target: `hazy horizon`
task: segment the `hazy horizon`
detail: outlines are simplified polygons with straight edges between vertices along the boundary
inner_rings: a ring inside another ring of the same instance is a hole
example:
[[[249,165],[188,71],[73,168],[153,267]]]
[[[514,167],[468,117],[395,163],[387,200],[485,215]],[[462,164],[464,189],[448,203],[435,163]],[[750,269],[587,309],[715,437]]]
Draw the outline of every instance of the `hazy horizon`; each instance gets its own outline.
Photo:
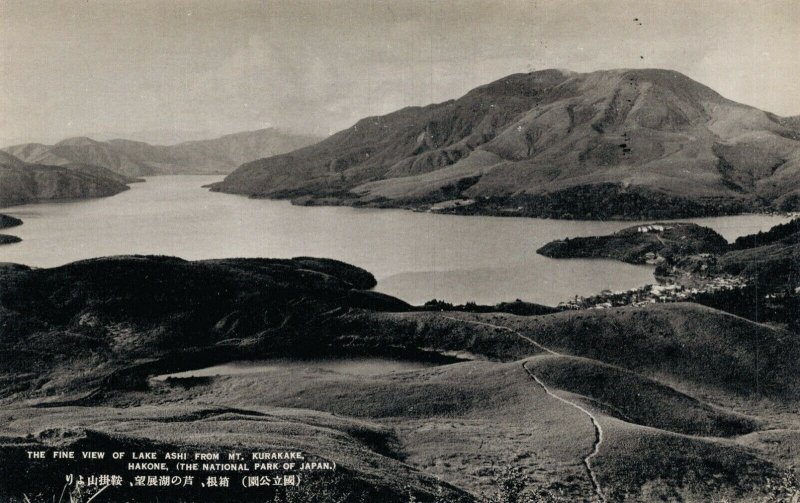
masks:
[[[473,88],[512,73],[559,67],[580,72],[614,68],[665,68],[677,70],[721,93],[725,97],[784,116],[800,115],[800,60],[795,56],[800,43],[800,3],[789,1],[760,2],[750,1],[562,1],[540,0],[497,2],[471,0],[314,2],[181,0],[168,2],[158,0],[71,2],[6,0],[0,6],[0,141],[3,146],[25,142],[52,143],[71,136],[90,136],[99,140],[120,137],[164,144],[272,127],[297,133],[323,136],[348,127],[363,117],[459,97]]]
[[[210,140],[240,133],[248,133],[268,129],[272,129],[287,134],[323,138],[321,136],[280,127],[268,125],[260,128],[250,129],[241,129],[228,132],[219,132],[208,130],[189,131],[185,130],[159,130],[124,132],[108,132],[98,133],[88,132],[60,137],[49,142],[29,141],[8,142],[0,144],[0,148],[31,143],[55,144],[63,140],[86,137],[96,141],[125,140],[139,141],[158,146],[171,146],[183,143],[206,140]]]

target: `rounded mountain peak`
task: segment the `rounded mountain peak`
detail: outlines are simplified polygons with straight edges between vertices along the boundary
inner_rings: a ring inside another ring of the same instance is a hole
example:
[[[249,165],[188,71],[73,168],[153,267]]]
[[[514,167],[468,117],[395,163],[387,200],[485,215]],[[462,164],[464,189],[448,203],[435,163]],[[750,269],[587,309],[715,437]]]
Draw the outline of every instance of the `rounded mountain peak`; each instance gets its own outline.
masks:
[[[85,136],[76,137],[68,138],[57,143],[56,146],[82,146],[95,145],[99,143],[97,141]]]

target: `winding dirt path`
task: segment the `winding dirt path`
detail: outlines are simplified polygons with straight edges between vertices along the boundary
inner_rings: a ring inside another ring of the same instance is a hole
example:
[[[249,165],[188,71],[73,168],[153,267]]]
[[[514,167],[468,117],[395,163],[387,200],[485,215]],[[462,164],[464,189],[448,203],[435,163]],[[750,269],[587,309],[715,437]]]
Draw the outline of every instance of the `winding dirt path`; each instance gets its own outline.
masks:
[[[596,416],[590,411],[579,404],[555,394],[548,387],[527,365],[528,361],[524,361],[521,366],[528,376],[541,387],[547,395],[578,410],[589,418],[595,433],[595,439],[590,453],[582,460],[592,484],[594,491],[600,502],[606,503],[607,500],[591,463],[592,459],[599,454],[600,448],[604,438],[604,433],[601,425]],[[454,321],[493,328],[507,331],[528,342],[542,351],[555,356],[566,356],[550,349],[531,338],[511,328],[484,322],[473,321],[449,316],[442,316],[443,318]]]
[[[583,458],[583,462],[592,483],[593,488],[600,501],[605,503],[607,501],[601,487],[598,479],[591,465],[591,460],[599,453],[600,447],[603,441],[603,430],[597,418],[587,409],[576,403],[559,396],[551,391],[544,382],[535,375],[532,370],[526,366],[527,361],[521,365],[527,374],[543,389],[546,394],[578,410],[589,417],[595,433],[595,438],[592,450],[588,455]]]
[[[557,356],[564,356],[564,355],[548,348],[539,343],[533,339],[523,334],[508,327],[482,322],[475,321],[449,316],[441,316],[441,318],[459,322],[499,329],[509,332],[525,340],[544,352]]]

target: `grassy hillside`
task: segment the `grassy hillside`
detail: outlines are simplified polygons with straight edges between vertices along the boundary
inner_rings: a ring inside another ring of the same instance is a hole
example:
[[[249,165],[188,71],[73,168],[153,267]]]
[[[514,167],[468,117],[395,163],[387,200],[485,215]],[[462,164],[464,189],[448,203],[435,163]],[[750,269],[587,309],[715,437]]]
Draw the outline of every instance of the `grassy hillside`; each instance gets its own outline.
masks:
[[[528,367],[544,380],[557,388],[583,397],[587,404],[600,408],[605,414],[627,422],[683,434],[720,437],[748,433],[758,427],[753,419],[716,408],[663,384],[622,368],[583,358],[560,356],[543,356],[529,361]]]
[[[96,165],[70,163],[63,166],[59,166],[27,163],[4,151],[0,151],[0,207],[43,201],[77,199],[110,196],[128,189],[127,184],[140,181],[117,173]],[[0,228],[19,224],[9,217],[0,214]]]
[[[796,334],[762,325],[694,303],[653,304],[644,308],[623,308],[561,312],[544,316],[524,317],[502,314],[478,314],[454,313],[450,316],[425,313],[355,315],[342,318],[342,333],[359,333],[380,322],[384,338],[394,344],[402,341],[421,347],[432,347],[448,351],[464,351],[502,360],[517,359],[540,351],[519,337],[509,337],[509,328],[531,338],[560,353],[588,358],[617,366],[686,390],[695,389],[714,395],[772,397],[779,400],[798,400],[798,383],[794,377],[800,357]],[[471,324],[473,320],[506,328]]]
[[[770,501],[767,496],[769,480],[775,482],[782,477],[781,471],[749,450],[733,443],[693,436],[686,436],[638,426],[607,418],[604,422],[606,434],[603,453],[597,460],[597,468],[601,482],[614,481],[611,485],[606,484],[608,501],[681,501],[698,503],[712,501]],[[773,501],[789,501],[795,492],[781,495]]]
[[[22,166],[0,165],[0,207],[17,205],[45,201],[52,201],[101,197],[111,196],[124,191],[130,188],[124,183],[117,180],[117,175],[105,176],[98,174],[95,168],[77,167],[67,167],[43,165],[28,165]]]
[[[200,451],[241,452],[246,459],[253,452],[279,452],[289,449],[305,453],[309,461],[337,461],[337,472],[303,473],[304,483],[300,490],[289,488],[301,494],[329,495],[329,501],[384,501],[390,503],[407,503],[411,495],[422,501],[430,501],[439,494],[455,503],[465,496],[464,492],[441,482],[388,455],[377,453],[371,448],[370,441],[391,441],[392,433],[387,427],[373,422],[337,417],[325,413],[270,408],[234,409],[225,406],[169,405],[123,408],[101,407],[30,408],[0,411],[4,438],[9,439],[0,448],[0,497],[5,501],[52,501],[64,488],[63,471],[86,469],[86,463],[47,459],[25,463],[19,462],[25,450],[65,449],[137,452]],[[108,501],[244,501],[256,499],[272,502],[277,490],[272,487],[243,489],[236,474],[228,489],[208,488],[199,485],[206,475],[221,475],[221,472],[195,472],[196,483],[189,487],[167,488],[114,487],[101,497]],[[128,460],[118,461],[108,459],[91,466],[104,472],[125,473]],[[22,492],[27,493],[29,499],[22,499]]]
[[[185,261],[177,258],[132,256],[94,259],[43,270],[10,264],[0,266],[0,448],[0,497],[13,500],[24,487],[49,500],[68,466],[36,462],[30,471],[11,461],[28,449],[61,447],[132,450],[303,450],[309,457],[337,462],[338,470],[309,478],[308,490],[349,501],[380,501],[475,502],[497,490],[506,467],[515,470],[518,489],[527,495],[543,491],[574,501],[650,501],[654,500],[705,501],[725,497],[733,501],[752,501],[767,494],[766,478],[778,478],[794,458],[781,449],[767,448],[767,440],[791,442],[800,427],[793,415],[774,412],[778,408],[789,410],[800,400],[798,336],[691,303],[520,316],[506,313],[420,311],[394,298],[368,291],[376,282],[369,272],[337,261],[314,258]],[[268,359],[269,369],[201,377],[154,377],[236,361]],[[420,363],[409,371],[383,370],[371,375],[349,369],[346,358],[379,358]],[[136,494],[119,488],[116,496],[215,501],[216,494],[151,490]],[[331,358],[344,366],[324,367]],[[790,433],[769,436],[777,428]]]
[[[731,101],[678,72],[654,69],[636,70],[621,69],[583,74],[553,70],[511,75],[475,89],[456,100],[422,107],[409,107],[384,116],[367,118],[319,143],[285,154],[244,164],[213,189],[259,197],[289,198],[301,204],[337,204],[425,208],[457,213],[566,218],[667,218],[727,214],[771,208],[791,209],[797,206],[800,182],[796,175],[800,156],[800,133],[795,122]],[[454,204],[434,206],[447,200]]]

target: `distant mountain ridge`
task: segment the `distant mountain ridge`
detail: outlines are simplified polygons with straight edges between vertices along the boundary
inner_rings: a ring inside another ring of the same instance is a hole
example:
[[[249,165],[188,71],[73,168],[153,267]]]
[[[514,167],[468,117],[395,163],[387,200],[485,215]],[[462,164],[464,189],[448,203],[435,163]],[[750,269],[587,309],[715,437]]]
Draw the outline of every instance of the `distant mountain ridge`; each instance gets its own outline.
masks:
[[[656,69],[621,69],[586,73],[548,70],[512,75],[472,90],[459,99],[422,107],[410,107],[379,117],[370,117],[314,145],[285,154],[246,163],[214,186],[213,190],[262,197],[289,198],[300,204],[337,204],[421,208],[458,213],[569,218],[671,218],[736,213],[771,209],[800,210],[800,120],[796,117],[781,117],[726,99],[713,90],[675,71]]]
[[[53,145],[29,143],[5,147],[3,151],[29,163],[62,166],[78,163],[100,166],[126,176],[136,177],[166,174],[227,174],[241,164],[252,160],[293,150],[317,141],[319,138],[289,133],[273,128],[259,130],[232,134],[209,140],[190,141],[168,146],[154,145],[143,142],[120,139],[105,141],[97,141],[87,137],[77,137],[66,139]]]

